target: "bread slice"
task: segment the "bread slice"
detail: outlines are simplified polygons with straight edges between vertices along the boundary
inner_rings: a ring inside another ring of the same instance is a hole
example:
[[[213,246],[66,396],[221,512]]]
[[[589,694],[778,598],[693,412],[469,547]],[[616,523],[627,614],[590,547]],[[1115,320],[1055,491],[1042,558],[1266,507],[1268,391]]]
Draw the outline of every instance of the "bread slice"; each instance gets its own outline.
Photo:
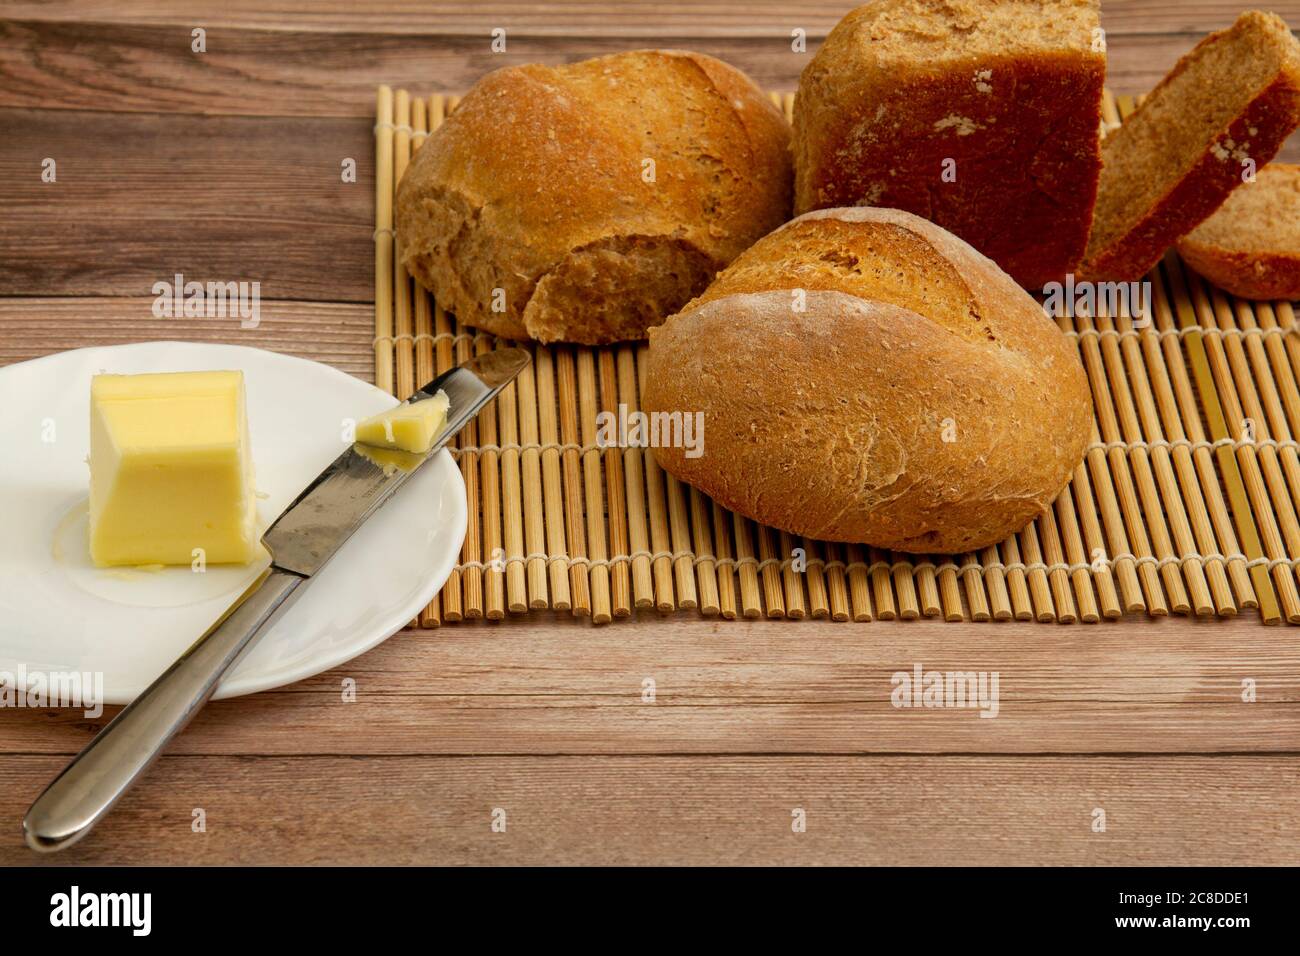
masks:
[[[638,338],[706,286],[716,271],[789,216],[792,179],[788,123],[770,99],[743,73],[716,59],[687,51],[630,51],[557,67],[534,64],[499,69],[482,78],[419,150],[397,188],[396,229],[404,265],[459,321],[505,337],[598,344]]]
[[[1254,299],[1300,299],[1300,165],[1273,163],[1260,171],[1256,180],[1233,192],[1219,210],[1176,244],[1178,252],[1187,264],[1211,282],[1238,297]]]
[[[1213,213],[1240,183],[1252,160],[1255,170],[1266,165],[1300,122],[1300,45],[1280,17],[1249,10],[1228,29],[1211,34],[1178,62],[1132,115],[1102,143],[1103,164],[1094,223],[1081,273],[1088,280],[1135,281],[1152,268],[1166,248]]]
[[[858,205],[904,209],[945,227],[994,260],[1024,287],[1039,288],[1075,269],[1086,247],[1101,164],[1098,133],[1105,67],[1096,0],[874,0],[845,15],[801,75],[795,106],[796,211]]]

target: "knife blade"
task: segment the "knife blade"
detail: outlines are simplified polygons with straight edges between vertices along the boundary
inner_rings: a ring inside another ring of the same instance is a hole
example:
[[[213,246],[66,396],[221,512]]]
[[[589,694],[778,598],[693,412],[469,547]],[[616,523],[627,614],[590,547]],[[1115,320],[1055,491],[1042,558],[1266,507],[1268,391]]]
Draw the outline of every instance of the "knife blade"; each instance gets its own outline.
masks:
[[[300,493],[262,537],[262,541],[272,555],[273,566],[306,577],[314,575],[363,522],[414,474],[419,465],[431,458],[530,362],[530,356],[525,350],[509,348],[489,352],[443,374],[408,399],[408,403],[434,397],[440,390],[448,394],[449,406],[446,426],[430,449],[410,468],[387,469],[354,446],[343,453]]]
[[[87,834],[209,700],[223,678],[309,585],[311,579],[363,524],[526,366],[531,358],[525,350],[508,348],[486,353],[438,377],[407,399],[413,403],[446,392],[449,402],[446,425],[429,450],[401,468],[387,467],[354,443],[307,486],[266,531],[262,539],[272,556],[272,564],[223,616],[88,744],[32,804],[23,821],[25,840],[34,849],[48,853],[71,845]]]

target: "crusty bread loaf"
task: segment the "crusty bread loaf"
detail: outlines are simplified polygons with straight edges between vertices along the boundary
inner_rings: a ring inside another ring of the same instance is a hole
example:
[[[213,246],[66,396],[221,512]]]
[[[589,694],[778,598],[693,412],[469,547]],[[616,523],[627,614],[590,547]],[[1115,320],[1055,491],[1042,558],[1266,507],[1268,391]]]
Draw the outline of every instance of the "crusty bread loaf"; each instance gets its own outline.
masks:
[[[1099,131],[1105,64],[1096,0],[874,0],[846,15],[801,75],[795,106],[796,210],[859,205],[901,208],[932,220],[975,246],[1028,288],[1039,288],[1073,270],[1083,254],[1090,226],[1100,167]]]
[[[483,78],[417,153],[399,186],[396,211],[398,239],[406,267],[460,321],[506,337],[597,344],[636,338],[701,290],[718,269],[789,216],[791,183],[788,124],[773,103],[742,73],[712,57],[684,52],[639,50],[557,67],[529,65],[498,70]]]
[[[721,273],[703,294],[651,332],[643,407],[652,414],[704,412],[703,453],[691,458],[682,447],[657,447],[654,454],[665,469],[743,515],[796,534],[910,551],[956,553],[992,544],[1019,530],[1051,504],[1081,460],[1090,431],[1091,403],[1087,380],[1070,344],[1038,304],[993,263],[961,240],[919,217],[893,209],[853,208],[809,212],[758,242]]]
[[[1093,230],[1080,274],[1087,280],[1135,281],[1151,269],[1168,247],[1215,211],[1243,180],[1248,160],[1261,169],[1276,153],[1300,122],[1300,45],[1280,17],[1249,10],[1228,29],[1211,34],[1184,56],[1125,122],[1103,141],[1103,165]]]
[[[1194,270],[1218,286],[1240,298],[1300,300],[1300,165],[1273,163],[1259,171],[1255,182],[1246,184],[1234,191],[1215,213],[1177,243],[1178,253]]]

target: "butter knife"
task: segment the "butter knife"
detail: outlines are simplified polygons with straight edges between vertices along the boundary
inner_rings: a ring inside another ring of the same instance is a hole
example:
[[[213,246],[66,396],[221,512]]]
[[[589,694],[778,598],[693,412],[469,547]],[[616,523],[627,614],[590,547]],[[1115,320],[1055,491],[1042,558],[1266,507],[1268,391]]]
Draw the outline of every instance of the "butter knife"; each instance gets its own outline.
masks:
[[[354,532],[524,368],[531,359],[525,350],[508,348],[486,353],[438,377],[407,399],[411,403],[445,392],[449,400],[446,425],[429,451],[404,468],[387,467],[353,447],[346,451],[308,485],[261,537],[273,560],[268,569],[219,620],[87,745],[33,803],[22,823],[27,844],[46,853],[70,846],[88,833],[208,701],[227,672],[254,646],[260,637],[310,585],[312,579]]]

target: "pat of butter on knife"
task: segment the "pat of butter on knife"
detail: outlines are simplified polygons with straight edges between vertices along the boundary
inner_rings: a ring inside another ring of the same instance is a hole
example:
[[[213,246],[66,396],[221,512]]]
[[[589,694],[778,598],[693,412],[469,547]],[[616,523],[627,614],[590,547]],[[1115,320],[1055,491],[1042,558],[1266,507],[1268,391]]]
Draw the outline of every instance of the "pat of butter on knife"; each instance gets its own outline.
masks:
[[[89,543],[91,558],[97,566],[190,565],[200,554],[205,563],[248,563],[261,553],[256,525],[256,497],[242,371],[96,375],[91,384]]]
[[[425,454],[444,428],[450,401],[445,392],[440,391],[431,398],[399,405],[357,424],[355,436],[358,443],[375,447],[395,449],[415,454]]]

